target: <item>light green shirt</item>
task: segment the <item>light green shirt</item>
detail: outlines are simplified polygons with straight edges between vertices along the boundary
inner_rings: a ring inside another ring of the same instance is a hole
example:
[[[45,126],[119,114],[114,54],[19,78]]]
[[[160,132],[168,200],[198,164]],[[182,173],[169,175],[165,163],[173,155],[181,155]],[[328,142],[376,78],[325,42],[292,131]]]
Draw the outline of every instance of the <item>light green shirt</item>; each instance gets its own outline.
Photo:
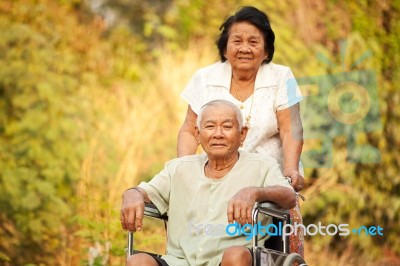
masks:
[[[292,188],[281,172],[278,164],[275,160],[264,155],[253,154],[240,151],[240,156],[238,161],[226,176],[217,180],[206,177],[204,173],[204,166],[208,159],[206,154],[202,154],[182,157],[167,162],[164,169],[148,183],[142,182],[139,186],[147,192],[151,200],[162,213],[169,213],[168,228],[167,254],[162,257],[170,266],[219,265],[225,249],[232,246],[244,246],[251,247],[251,239],[245,235],[230,236],[224,231],[228,224],[227,213],[227,203],[240,189],[251,186],[264,187],[278,185]]]

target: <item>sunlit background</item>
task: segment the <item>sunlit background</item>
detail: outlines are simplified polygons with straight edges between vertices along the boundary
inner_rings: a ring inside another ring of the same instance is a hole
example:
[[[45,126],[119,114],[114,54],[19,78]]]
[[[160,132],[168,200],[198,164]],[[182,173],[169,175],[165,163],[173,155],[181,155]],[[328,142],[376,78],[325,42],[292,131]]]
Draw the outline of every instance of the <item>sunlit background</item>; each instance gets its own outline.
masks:
[[[385,235],[307,236],[305,258],[310,265],[400,265],[400,155],[400,96],[397,82],[400,78],[400,1],[293,0],[289,1],[117,0],[0,0],[0,265],[124,265],[126,236],[119,223],[119,211],[122,191],[152,177],[163,167],[165,161],[175,157],[177,132],[188,108],[179,95],[193,73],[199,68],[219,60],[215,43],[222,22],[241,5],[253,5],[268,13],[276,36],[274,63],[290,66],[306,96],[301,108],[305,132],[305,145],[302,159],[306,168],[307,188],[302,191],[307,200],[301,204],[305,224],[349,224],[349,228],[381,226]],[[143,233],[136,234],[137,249],[164,252],[163,226],[149,220]]]

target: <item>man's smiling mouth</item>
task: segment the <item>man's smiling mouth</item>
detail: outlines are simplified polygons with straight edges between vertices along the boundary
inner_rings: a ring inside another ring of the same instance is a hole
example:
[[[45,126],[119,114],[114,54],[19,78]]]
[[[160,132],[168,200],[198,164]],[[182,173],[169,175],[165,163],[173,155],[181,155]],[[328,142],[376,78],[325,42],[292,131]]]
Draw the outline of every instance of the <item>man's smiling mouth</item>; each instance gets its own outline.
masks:
[[[212,147],[225,147],[226,145],[225,144],[215,143],[216,144],[211,144]]]

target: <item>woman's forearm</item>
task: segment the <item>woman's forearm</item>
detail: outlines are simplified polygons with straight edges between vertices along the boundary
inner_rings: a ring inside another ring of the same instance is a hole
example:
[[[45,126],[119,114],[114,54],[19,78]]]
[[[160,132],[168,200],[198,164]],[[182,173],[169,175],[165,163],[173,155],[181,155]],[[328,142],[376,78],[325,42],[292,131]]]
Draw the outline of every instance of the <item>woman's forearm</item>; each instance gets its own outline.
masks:
[[[291,133],[288,132],[283,134],[283,136],[281,136],[282,142],[283,152],[284,162],[283,169],[283,173],[285,176],[289,175],[291,171],[297,171],[298,173],[299,167],[300,156],[302,151],[303,141],[301,140],[294,139]]]
[[[180,157],[187,155],[192,155],[196,153],[199,144],[195,136],[196,126],[197,114],[193,112],[189,104],[188,106],[187,113],[184,121],[180,129],[178,134],[177,145],[177,156]]]
[[[280,136],[282,144],[284,164],[283,167],[283,174],[288,175],[292,171],[298,171],[299,167],[300,156],[302,151],[303,143],[303,129],[301,120],[300,116],[300,112],[299,103],[289,108],[278,112],[277,113],[278,120],[280,131]]]
[[[194,135],[190,132],[184,131],[180,131],[178,134],[177,147],[177,156],[180,157],[187,155],[191,155],[196,153],[198,147],[198,143],[195,138]]]

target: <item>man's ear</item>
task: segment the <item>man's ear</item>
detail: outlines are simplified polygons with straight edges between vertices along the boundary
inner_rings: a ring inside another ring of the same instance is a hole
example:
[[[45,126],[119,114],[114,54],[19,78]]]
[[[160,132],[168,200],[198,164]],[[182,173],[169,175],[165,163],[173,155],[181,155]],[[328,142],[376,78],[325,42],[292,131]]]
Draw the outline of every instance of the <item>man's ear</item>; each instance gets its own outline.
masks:
[[[198,128],[196,125],[194,135],[197,142],[200,143],[200,133]]]

